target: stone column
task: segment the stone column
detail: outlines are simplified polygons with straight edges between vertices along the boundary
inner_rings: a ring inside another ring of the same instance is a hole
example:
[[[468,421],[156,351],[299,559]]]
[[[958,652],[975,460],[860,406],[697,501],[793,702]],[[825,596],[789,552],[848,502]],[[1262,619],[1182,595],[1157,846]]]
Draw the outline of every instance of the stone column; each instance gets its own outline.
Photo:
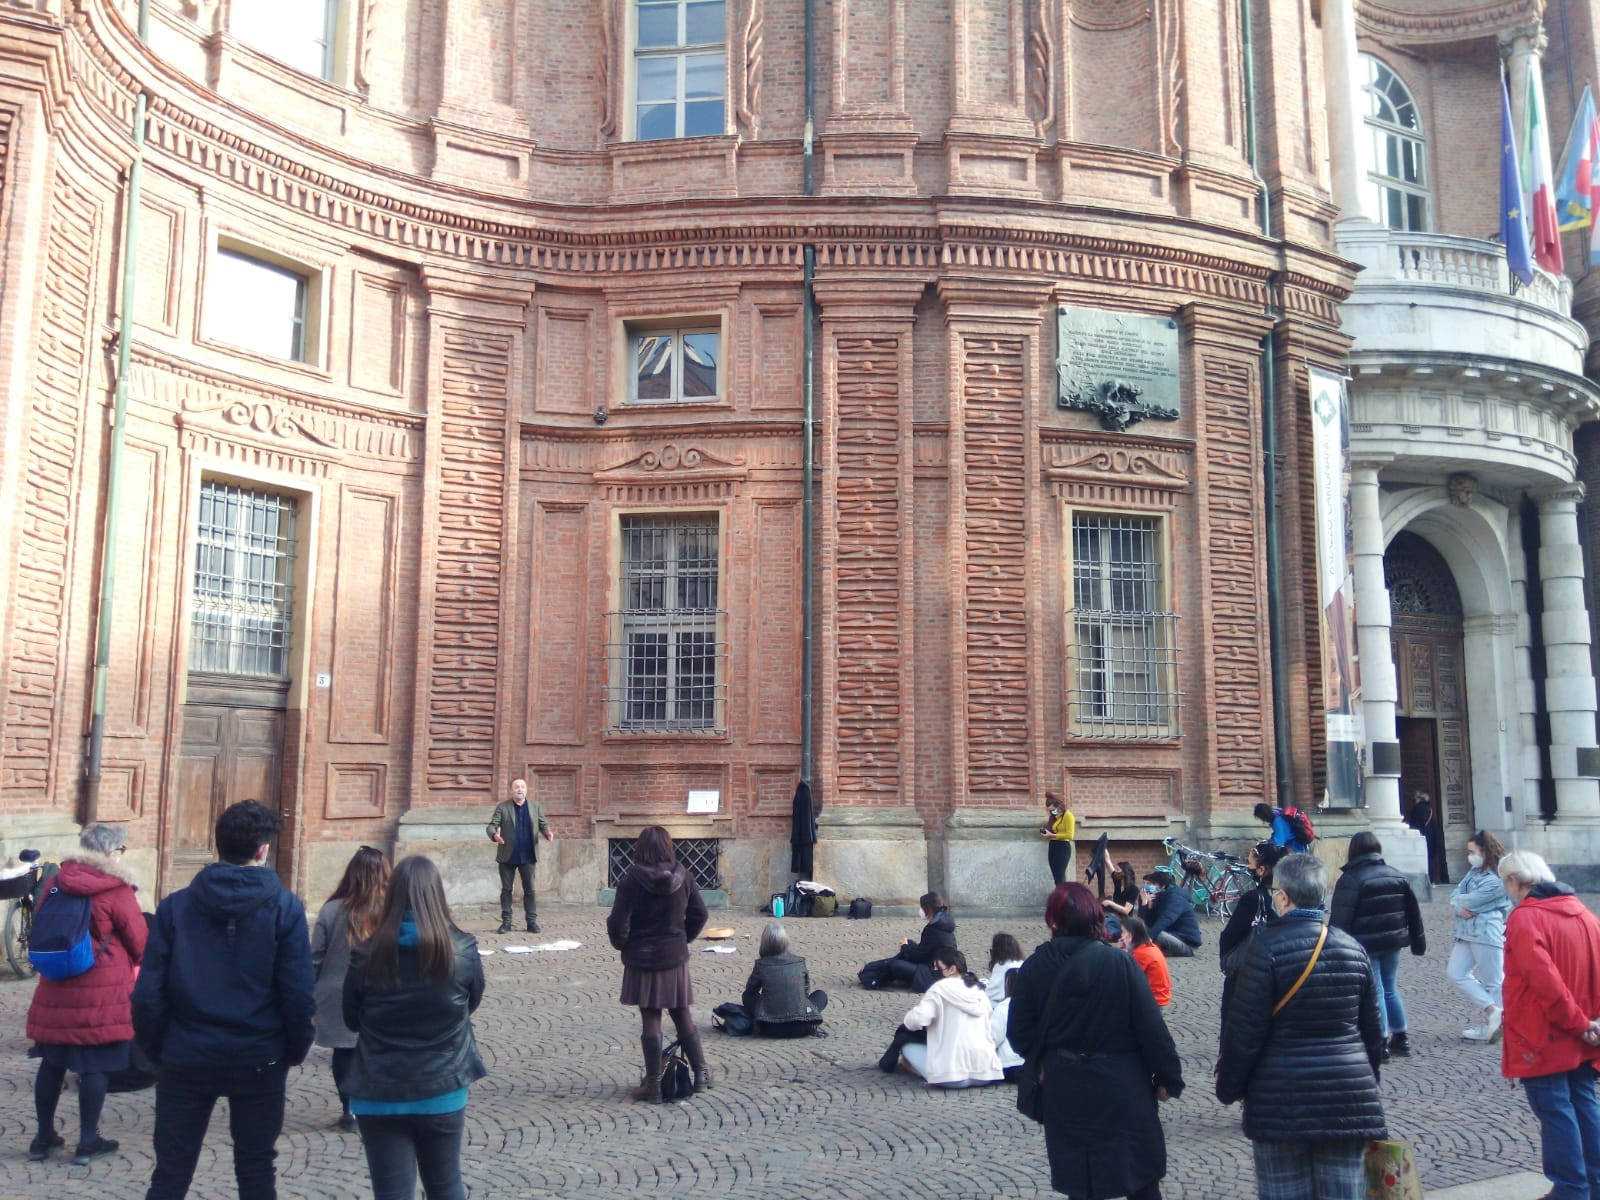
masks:
[[[1539,506],[1540,530],[1539,567],[1543,597],[1541,624],[1545,650],[1545,704],[1550,723],[1550,759],[1560,817],[1600,818],[1600,780],[1596,780],[1596,689],[1590,654],[1591,633],[1584,591],[1584,569],[1575,508],[1584,495],[1583,484],[1577,482],[1531,493]]]
[[[1507,81],[1515,135],[1520,138],[1525,125],[1527,92],[1530,72],[1538,73],[1539,61],[1548,42],[1540,21],[1536,19],[1517,28],[1503,31],[1498,36],[1500,52],[1506,63]],[[1518,150],[1519,162],[1523,156],[1523,149],[1519,141]]]
[[[1332,199],[1339,210],[1341,221],[1371,221],[1374,215],[1366,210],[1359,151],[1362,121],[1362,72],[1357,44],[1353,0],[1323,0],[1323,52]]]
[[[1363,715],[1369,757],[1363,797],[1374,824],[1399,825],[1400,819],[1398,753],[1392,762],[1376,762],[1390,753],[1377,747],[1396,745],[1397,678],[1391,650],[1391,609],[1384,577],[1385,542],[1381,511],[1380,462],[1352,462],[1350,495],[1354,557],[1354,583]]]

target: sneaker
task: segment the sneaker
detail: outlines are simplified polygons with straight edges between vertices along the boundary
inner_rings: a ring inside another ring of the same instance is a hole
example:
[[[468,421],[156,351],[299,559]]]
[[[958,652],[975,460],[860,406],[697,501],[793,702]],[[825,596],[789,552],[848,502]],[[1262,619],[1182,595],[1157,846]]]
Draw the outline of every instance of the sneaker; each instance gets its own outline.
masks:
[[[1483,1027],[1484,1036],[1482,1040],[1489,1043],[1494,1043],[1499,1041],[1502,1034],[1502,1010],[1496,1006],[1491,1006],[1485,1010],[1485,1019]]]
[[[27,1156],[29,1161],[36,1162],[43,1162],[53,1150],[63,1148],[65,1144],[64,1137],[59,1134],[52,1134],[47,1141],[36,1136],[29,1145]]]
[[[77,1146],[72,1163],[77,1166],[86,1165],[93,1160],[116,1152],[120,1144],[114,1140],[101,1137],[92,1144],[86,1145],[81,1143]]]
[[[1461,1036],[1463,1040],[1478,1042],[1485,1042],[1489,1040],[1487,1027],[1480,1025],[1466,1028],[1462,1032]]]

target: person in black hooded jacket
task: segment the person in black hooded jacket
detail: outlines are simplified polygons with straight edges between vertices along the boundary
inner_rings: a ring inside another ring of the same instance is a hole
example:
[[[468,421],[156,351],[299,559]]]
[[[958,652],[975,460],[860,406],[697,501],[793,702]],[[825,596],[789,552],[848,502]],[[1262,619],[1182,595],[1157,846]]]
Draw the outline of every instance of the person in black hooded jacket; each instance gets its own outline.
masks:
[[[314,978],[304,906],[264,864],[281,823],[276,813],[251,800],[225,809],[214,826],[218,862],[206,866],[189,886],[167,895],[158,908],[132,1000],[136,1043],[159,1066],[153,1139],[155,1165],[146,1200],[182,1200],[189,1187],[217,1098],[228,1097],[235,1169],[241,1200],[271,1200],[275,1195],[275,1143],[283,1125],[287,1068],[303,1062],[313,1041]]]
[[[631,1096],[639,1100],[659,1100],[662,1059],[662,1012],[670,1013],[683,1050],[692,1068],[695,1091],[709,1090],[713,1079],[704,1059],[700,1035],[692,1017],[693,991],[688,966],[688,943],[699,935],[709,916],[697,886],[677,860],[670,833],[658,825],[644,828],[636,843],[633,864],[619,882],[607,924],[609,941],[621,954],[624,967],[620,1003],[640,1007],[645,1075]]]
[[[936,979],[932,959],[938,949],[956,949],[955,920],[938,892],[929,892],[920,897],[919,904],[926,923],[918,941],[903,940],[895,958],[889,961],[890,984],[920,992],[926,991]]]
[[[1258,933],[1236,977],[1224,1020],[1215,1094],[1225,1104],[1243,1100],[1243,1130],[1253,1143],[1259,1198],[1268,1200],[1287,1195],[1323,1200],[1358,1200],[1366,1195],[1362,1156],[1366,1141],[1388,1137],[1377,1079],[1383,1042],[1376,984],[1365,951],[1349,934],[1327,925],[1322,909],[1326,870],[1314,856],[1290,854],[1274,868],[1273,901],[1281,920]]]
[[[1410,1054],[1405,1008],[1397,987],[1399,952],[1408,946],[1415,957],[1425,954],[1426,938],[1418,901],[1405,875],[1384,862],[1380,840],[1370,830],[1354,834],[1331,901],[1331,924],[1351,934],[1367,952],[1379,985],[1386,1055],[1403,1057]]]

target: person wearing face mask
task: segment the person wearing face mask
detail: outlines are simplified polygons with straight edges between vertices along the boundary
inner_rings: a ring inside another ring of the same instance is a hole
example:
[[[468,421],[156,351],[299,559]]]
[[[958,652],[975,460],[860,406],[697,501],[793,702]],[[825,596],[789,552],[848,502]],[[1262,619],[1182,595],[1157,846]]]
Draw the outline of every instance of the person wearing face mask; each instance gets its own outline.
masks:
[[[1131,905],[1124,906],[1108,901],[1101,902],[1105,909],[1123,918],[1136,914],[1147,924],[1149,935],[1167,957],[1192,957],[1202,942],[1202,935],[1189,893],[1179,886],[1172,869],[1162,866],[1146,874],[1144,893],[1136,913]]]
[[[1216,1074],[1216,1096],[1224,1105],[1243,1100],[1243,1131],[1252,1140],[1259,1199],[1353,1200],[1367,1195],[1363,1159],[1366,1141],[1388,1137],[1378,1083],[1383,1041],[1377,984],[1365,951],[1350,934],[1330,926],[1323,910],[1326,873],[1323,863],[1310,854],[1290,854],[1274,868],[1272,898],[1280,920],[1259,933],[1238,974],[1223,1022],[1221,1051]]]
[[[1449,977],[1474,1006],[1481,1019],[1463,1031],[1463,1039],[1482,1042],[1496,1042],[1501,1035],[1505,926],[1512,904],[1497,871],[1506,849],[1492,833],[1481,829],[1467,842],[1468,871],[1452,893],[1450,904],[1453,917],[1453,945],[1447,968]]]

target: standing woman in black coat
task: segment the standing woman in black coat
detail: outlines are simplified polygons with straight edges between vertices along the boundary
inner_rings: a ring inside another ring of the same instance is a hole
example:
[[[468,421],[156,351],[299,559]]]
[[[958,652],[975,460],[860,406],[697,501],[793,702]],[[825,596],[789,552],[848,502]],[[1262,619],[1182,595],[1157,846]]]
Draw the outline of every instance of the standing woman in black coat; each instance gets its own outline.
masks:
[[[394,867],[381,916],[369,943],[354,948],[344,983],[342,1007],[345,1025],[359,1034],[346,1085],[363,1140],[375,1200],[413,1200],[419,1172],[427,1200],[466,1200],[460,1173],[460,1153],[469,1084],[487,1074],[477,1049],[470,1014],[480,1005],[485,981],[476,938],[454,926],[437,867],[426,857],[411,856]]]
[[[1426,940],[1418,901],[1405,875],[1384,862],[1380,840],[1370,831],[1360,831],[1352,837],[1341,876],[1334,890],[1331,908],[1331,924],[1351,934],[1367,952],[1380,988],[1380,1012],[1385,1040],[1385,1055],[1406,1056],[1410,1054],[1405,1007],[1396,986],[1400,951],[1408,946],[1415,957],[1425,954]]]
[[[1183,1087],[1179,1057],[1144,974],[1131,955],[1105,943],[1101,904],[1084,884],[1059,885],[1046,901],[1045,920],[1053,935],[1016,971],[1006,1033],[1014,1051],[1042,1067],[1045,1135],[1053,1190],[1078,1200],[1128,1196],[1129,1200],[1160,1200],[1160,1181],[1166,1173],[1166,1149],[1157,1102],[1180,1094]]]
[[[1312,854],[1289,854],[1274,869],[1273,901],[1281,919],[1257,935],[1237,975],[1224,1020],[1215,1094],[1225,1105],[1243,1099],[1243,1130],[1253,1143],[1259,1200],[1365,1200],[1364,1143],[1388,1136],[1377,1081],[1382,1043],[1377,987],[1365,953],[1353,937],[1328,925],[1323,910],[1326,869]]]
[[[659,1100],[662,1057],[662,1012],[670,1012],[681,1045],[693,1071],[695,1091],[710,1089],[712,1081],[692,1014],[693,993],[688,964],[688,942],[697,937],[707,922],[707,909],[693,880],[676,859],[673,841],[664,827],[652,826],[643,829],[636,843],[633,863],[618,885],[607,925],[609,941],[621,953],[624,969],[620,999],[622,1004],[639,1006],[642,1020],[641,1044],[645,1068],[644,1078],[631,1094],[636,1100]]]

